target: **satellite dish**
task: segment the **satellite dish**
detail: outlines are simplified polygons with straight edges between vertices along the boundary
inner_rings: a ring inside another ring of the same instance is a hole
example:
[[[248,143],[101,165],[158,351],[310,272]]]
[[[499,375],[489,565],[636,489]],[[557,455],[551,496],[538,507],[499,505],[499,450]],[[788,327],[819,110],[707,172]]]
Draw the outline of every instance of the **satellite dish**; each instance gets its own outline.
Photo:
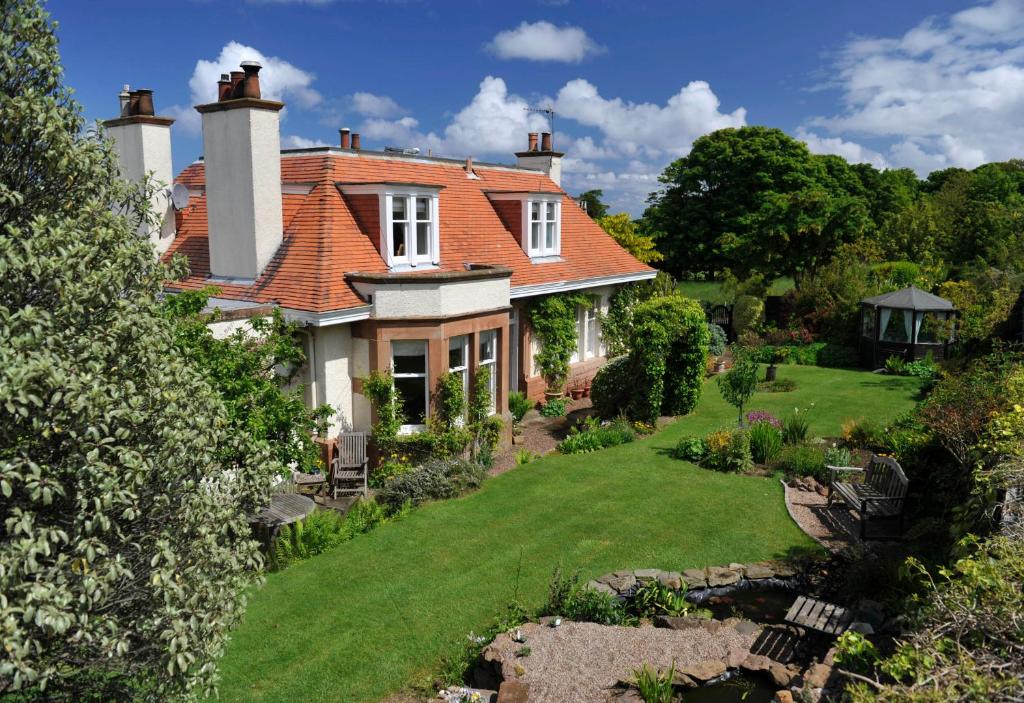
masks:
[[[171,199],[173,206],[176,210],[181,210],[188,206],[190,195],[188,187],[180,183],[176,183],[171,190]]]

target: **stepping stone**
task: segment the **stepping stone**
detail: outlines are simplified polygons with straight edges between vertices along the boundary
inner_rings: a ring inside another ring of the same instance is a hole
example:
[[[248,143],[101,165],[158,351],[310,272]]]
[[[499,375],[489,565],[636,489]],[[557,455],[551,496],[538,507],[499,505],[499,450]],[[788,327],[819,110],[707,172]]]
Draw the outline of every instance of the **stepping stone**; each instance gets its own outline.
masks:
[[[698,681],[707,681],[721,675],[726,672],[727,667],[724,661],[712,659],[694,663],[690,663],[679,667],[680,672]]]

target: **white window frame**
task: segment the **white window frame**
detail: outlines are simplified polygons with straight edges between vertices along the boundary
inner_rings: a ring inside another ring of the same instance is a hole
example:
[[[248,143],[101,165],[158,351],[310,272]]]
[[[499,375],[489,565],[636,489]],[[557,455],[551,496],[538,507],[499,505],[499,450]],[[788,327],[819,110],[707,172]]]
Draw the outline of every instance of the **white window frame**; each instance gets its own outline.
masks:
[[[519,201],[521,208],[520,243],[523,250],[532,260],[557,260],[561,252],[562,193],[490,193],[489,198],[497,201],[508,200]],[[536,221],[540,226],[540,241],[538,247],[532,246],[532,226]],[[553,241],[551,247],[546,244],[546,232],[548,223],[553,224]],[[534,203],[538,205],[541,216],[539,220],[533,220],[532,213]],[[554,205],[554,220],[548,219],[548,205]]]
[[[489,415],[495,415],[497,406],[497,375],[499,371],[498,364],[498,329],[493,329],[480,332],[479,337],[479,347],[481,351],[485,343],[485,338],[489,338],[491,342],[492,357],[485,359],[481,353],[478,360],[477,368],[490,367],[489,387],[490,397]]]
[[[462,416],[456,419],[456,425],[460,426],[464,425],[466,412],[468,406],[469,390],[469,378],[470,358],[469,353],[470,335],[460,335],[449,338],[449,353],[455,345],[461,347],[462,355],[462,364],[454,367],[450,365],[450,355],[449,358],[449,366],[448,371],[452,374],[459,374],[462,380],[464,403]]]
[[[440,263],[440,187],[405,185],[358,184],[341,186],[342,192],[348,195],[361,195],[370,194],[377,195],[379,199],[379,211],[381,254],[389,268],[393,270],[408,270],[437,267]],[[396,198],[405,198],[407,216],[406,253],[402,256],[395,256],[393,242],[393,203]],[[427,254],[411,254],[417,242],[416,198],[428,198],[430,210],[430,234]]]
[[[429,360],[429,345],[427,340],[406,340],[392,340],[391,345],[391,359],[392,375],[394,379],[403,378],[423,378],[425,409],[425,420],[429,421],[430,411]],[[417,343],[422,344],[424,359],[424,371],[420,373],[398,373],[395,364],[395,345],[410,344]],[[398,434],[407,435],[427,430],[427,423],[420,424],[402,424]]]
[[[590,307],[577,307],[576,329],[577,333],[577,345],[570,359],[570,364],[602,356],[603,344],[598,316],[601,300],[596,297]]]

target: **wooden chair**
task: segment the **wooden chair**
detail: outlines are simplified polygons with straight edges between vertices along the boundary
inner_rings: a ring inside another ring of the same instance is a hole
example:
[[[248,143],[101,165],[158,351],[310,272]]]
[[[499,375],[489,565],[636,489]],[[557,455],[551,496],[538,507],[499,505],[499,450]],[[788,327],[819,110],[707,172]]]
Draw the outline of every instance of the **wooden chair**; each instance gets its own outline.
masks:
[[[347,432],[340,434],[338,442],[338,450],[331,466],[330,487],[332,498],[336,499],[339,494],[361,494],[365,499],[368,494],[368,467],[366,445],[366,434],[362,432]]]
[[[860,518],[860,539],[865,539],[867,520],[877,518],[899,518],[899,534],[903,532],[903,515],[908,485],[908,479],[897,461],[891,457],[873,455],[867,468],[826,466],[830,473],[828,497],[828,507],[832,505],[837,494],[847,506],[858,513]],[[864,477],[862,482],[842,481],[837,479],[843,474],[861,473]]]

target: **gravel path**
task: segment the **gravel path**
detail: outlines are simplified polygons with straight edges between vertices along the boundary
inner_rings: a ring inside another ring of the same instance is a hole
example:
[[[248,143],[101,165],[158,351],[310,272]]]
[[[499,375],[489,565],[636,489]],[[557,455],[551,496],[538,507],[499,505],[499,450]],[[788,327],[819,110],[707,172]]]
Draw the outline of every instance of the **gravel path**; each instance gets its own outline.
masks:
[[[604,626],[591,623],[568,623],[556,628],[530,624],[521,628],[526,641],[519,644],[506,635],[499,636],[492,646],[500,654],[505,680],[522,680],[530,685],[530,703],[603,702],[618,681],[631,678],[633,670],[645,663],[664,670],[675,662],[677,667],[732,657],[742,659],[749,651],[757,636],[757,631],[745,635],[730,627],[723,627],[713,634],[700,627],[682,630],[657,628],[647,625],[639,627]],[[529,656],[515,656],[524,646],[529,648]]]
[[[815,492],[796,489],[783,482],[787,509],[795,522],[808,535],[831,552],[837,552],[860,543],[859,539],[855,537],[857,528],[856,516],[840,503],[831,508],[827,508],[827,498]]]

